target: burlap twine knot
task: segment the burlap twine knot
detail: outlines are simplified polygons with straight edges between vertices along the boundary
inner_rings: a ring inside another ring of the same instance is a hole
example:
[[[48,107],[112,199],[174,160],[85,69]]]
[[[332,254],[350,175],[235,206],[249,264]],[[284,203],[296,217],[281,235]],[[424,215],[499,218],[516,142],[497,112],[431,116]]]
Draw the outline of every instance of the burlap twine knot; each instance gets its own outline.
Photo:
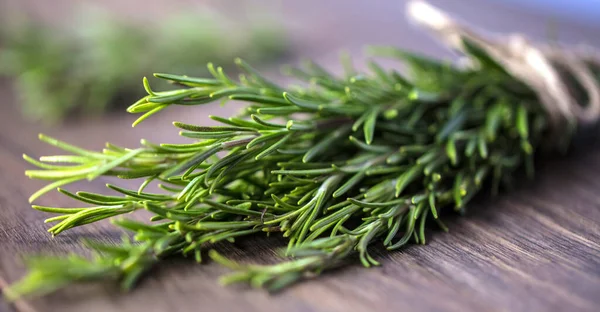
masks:
[[[569,47],[551,45],[535,44],[526,39],[523,35],[515,34],[504,36],[476,32],[465,24],[460,23],[442,11],[422,0],[410,0],[407,5],[407,13],[412,20],[431,31],[451,48],[464,52],[463,40],[466,39],[476,44],[485,51],[509,73],[529,86],[537,95],[548,114],[554,130],[561,128],[566,125],[596,123],[600,117],[600,86],[590,69],[591,64],[600,67],[600,57],[598,52],[592,48],[583,46]],[[569,90],[567,79],[572,79],[563,74],[566,69],[579,83],[587,93],[588,103],[580,103]]]

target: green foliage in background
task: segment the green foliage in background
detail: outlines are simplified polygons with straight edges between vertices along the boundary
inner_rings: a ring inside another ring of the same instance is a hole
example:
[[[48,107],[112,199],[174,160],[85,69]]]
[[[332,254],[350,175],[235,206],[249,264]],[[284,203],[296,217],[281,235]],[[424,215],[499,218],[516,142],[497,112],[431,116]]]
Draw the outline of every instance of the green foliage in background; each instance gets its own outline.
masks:
[[[93,11],[82,11],[80,18],[67,27],[51,26],[25,18],[3,26],[0,32],[0,75],[12,77],[24,112],[27,117],[49,123],[60,121],[73,112],[95,115],[102,113],[112,106],[131,102],[143,95],[144,90],[139,85],[139,78],[157,71],[185,74],[204,75],[208,73],[203,65],[209,61],[225,62],[240,54],[256,62],[269,61],[285,52],[286,45],[281,27],[263,17],[250,17],[249,24],[239,25],[215,12],[182,13],[142,23],[115,18],[105,12]]]

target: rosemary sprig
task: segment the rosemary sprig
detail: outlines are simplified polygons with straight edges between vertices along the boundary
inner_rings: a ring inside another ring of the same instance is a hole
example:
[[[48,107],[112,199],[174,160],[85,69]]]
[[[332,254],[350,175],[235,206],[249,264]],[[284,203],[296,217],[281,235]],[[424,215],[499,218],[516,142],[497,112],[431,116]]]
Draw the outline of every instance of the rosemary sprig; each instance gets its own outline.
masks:
[[[165,74],[154,75],[187,88],[155,92],[145,78],[144,86],[148,94],[127,110],[141,115],[134,125],[173,105],[199,105],[220,100],[232,100],[248,103],[238,116],[227,118],[211,116],[220,126],[201,126],[174,122],[184,136],[195,140],[187,144],[156,144],[143,140],[136,150],[108,144],[102,152],[88,151],[45,136],[39,138],[73,155],[42,157],[39,161],[24,157],[39,169],[25,172],[29,177],[51,181],[49,185],[31,197],[32,201],[46,192],[76,181],[105,175],[144,181],[136,191],[107,184],[117,195],[58,191],[93,206],[86,208],[56,208],[33,206],[39,210],[59,215],[46,221],[57,223],[48,231],[55,235],[74,227],[142,209],[155,214],[148,223],[116,218],[113,224],[134,233],[135,245],[126,241],[120,246],[91,245],[100,255],[89,261],[76,257],[62,259],[59,266],[54,259],[29,262],[31,273],[9,290],[10,298],[26,294],[50,292],[71,282],[106,277],[118,277],[128,289],[138,276],[161,258],[175,254],[192,255],[200,262],[204,251],[217,242],[233,242],[238,238],[259,233],[282,235],[288,239],[287,261],[273,265],[259,266],[234,263],[214,251],[208,253],[212,259],[234,270],[223,282],[247,282],[254,286],[276,290],[311,274],[316,274],[356,255],[365,267],[380,264],[369,253],[369,246],[377,242],[392,251],[412,242],[426,244],[426,227],[431,221],[446,230],[439,213],[443,208],[462,211],[473,197],[488,184],[494,193],[503,184],[508,184],[523,167],[533,174],[533,156],[548,128],[548,118],[533,91],[509,74],[473,45],[466,44],[468,56],[481,66],[470,68],[457,68],[446,62],[430,59],[391,47],[371,47],[371,55],[397,58],[409,65],[413,73],[412,78],[370,62],[371,72],[360,73],[346,63],[346,74],[339,78],[310,61],[301,68],[286,68],[287,73],[307,83],[307,87],[284,88],[264,77],[240,58],[235,61],[242,73],[236,81],[225,74],[221,68],[208,64],[211,79]],[[164,193],[145,193],[145,186],[156,181]]]
[[[14,79],[15,89],[20,98],[24,114],[28,118],[49,123],[59,122],[72,113],[84,113],[90,115],[97,115],[115,107],[123,107],[121,103],[129,103],[144,95],[138,79],[155,71],[184,72],[199,75],[208,74],[202,65],[208,61],[227,62],[243,51],[252,61],[262,62],[281,55],[286,49],[281,29],[263,18],[250,16],[251,21],[243,31],[228,17],[206,10],[198,13],[179,13],[169,17],[164,17],[153,23],[137,23],[118,19],[107,12],[81,12],[82,19],[67,29],[56,26],[50,26],[28,19],[19,20],[12,24],[5,22],[0,32],[0,74]]]

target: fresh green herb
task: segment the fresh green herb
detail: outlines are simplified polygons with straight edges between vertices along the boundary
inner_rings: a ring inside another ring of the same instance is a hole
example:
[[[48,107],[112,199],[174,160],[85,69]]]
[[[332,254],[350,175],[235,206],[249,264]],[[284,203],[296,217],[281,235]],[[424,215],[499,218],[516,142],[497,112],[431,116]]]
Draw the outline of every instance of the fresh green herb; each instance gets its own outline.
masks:
[[[281,55],[285,49],[281,28],[263,18],[250,17],[249,27],[243,30],[229,19],[215,12],[181,13],[149,23],[132,22],[116,18],[106,12],[94,13],[83,12],[81,20],[67,29],[55,25],[51,26],[28,19],[17,20],[14,24],[3,23],[0,33],[0,74],[14,78],[14,85],[21,102],[25,116],[35,120],[50,123],[60,121],[71,113],[82,113],[96,115],[120,104],[127,103],[144,95],[138,79],[155,71],[204,75],[209,72],[201,65],[209,61],[225,62],[242,53],[255,62],[267,61]]]
[[[410,66],[413,74],[410,78],[371,62],[371,72],[358,72],[344,56],[345,72],[340,78],[309,62],[304,68],[287,68],[286,72],[308,83],[306,88],[286,89],[267,79],[241,59],[234,61],[243,73],[237,81],[225,76],[219,68],[209,64],[212,79],[162,74],[156,76],[187,87],[168,91],[153,90],[146,79],[144,85],[148,95],[131,106],[127,111],[141,115],[135,124],[172,105],[196,105],[231,99],[248,103],[241,114],[230,118],[210,116],[219,126],[204,126],[173,123],[193,142],[185,144],[154,144],[144,140],[139,148],[131,149],[109,145],[101,152],[82,149],[43,135],[40,139],[74,155],[24,159],[40,169],[25,172],[31,178],[48,180],[50,184],[32,196],[32,200],[57,187],[66,195],[92,206],[85,208],[33,207],[58,216],[46,220],[57,223],[48,231],[55,235],[74,227],[145,209],[154,215],[149,223],[120,218],[112,219],[115,225],[132,233],[135,244],[126,240],[118,246],[87,243],[97,254],[90,261],[77,256],[67,258],[37,258],[29,263],[30,273],[7,291],[9,297],[50,292],[76,281],[104,278],[119,278],[124,289],[129,289],[140,275],[161,259],[174,255],[193,255],[199,263],[204,253],[235,272],[222,278],[224,283],[244,282],[275,291],[306,277],[341,264],[347,259],[358,258],[365,267],[380,264],[368,253],[371,244],[383,244],[389,251],[400,248],[411,242],[426,244],[426,227],[432,223],[447,231],[441,220],[441,211],[451,208],[462,212],[476,193],[488,189],[494,191],[520,173],[522,166],[530,165],[550,126],[548,115],[534,92],[506,71],[491,62],[485,51],[471,43],[465,54],[482,66],[462,68],[390,47],[374,47],[369,50],[375,55],[396,57]],[[247,265],[233,262],[210,248],[217,242],[232,243],[237,239],[260,234],[281,235],[290,242],[283,255],[288,260],[274,265]],[[107,185],[117,195],[106,195],[83,192],[72,193],[62,188],[73,182],[99,176],[144,179],[139,189],[127,189],[114,185]],[[158,183],[163,193],[145,192],[149,183]],[[573,132],[564,132],[565,140]]]

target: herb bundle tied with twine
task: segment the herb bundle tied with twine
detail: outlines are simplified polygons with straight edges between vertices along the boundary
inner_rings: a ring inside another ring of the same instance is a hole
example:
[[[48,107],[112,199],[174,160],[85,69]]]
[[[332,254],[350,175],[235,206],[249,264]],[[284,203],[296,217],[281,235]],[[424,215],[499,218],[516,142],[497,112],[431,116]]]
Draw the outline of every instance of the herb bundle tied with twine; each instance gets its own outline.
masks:
[[[162,74],[156,76],[187,88],[155,92],[144,79],[147,95],[127,109],[131,113],[142,114],[134,125],[173,105],[199,105],[219,100],[234,100],[248,103],[241,115],[229,118],[209,116],[222,125],[208,126],[174,123],[183,136],[194,140],[186,144],[156,144],[143,140],[140,148],[130,149],[110,144],[101,152],[82,149],[43,135],[40,139],[73,155],[47,156],[39,160],[24,158],[40,169],[26,171],[28,177],[53,181],[31,197],[31,201],[56,188],[64,194],[92,206],[84,208],[33,207],[38,210],[57,215],[46,221],[57,223],[48,230],[53,236],[78,226],[144,209],[154,214],[149,223],[119,217],[112,220],[113,224],[132,233],[134,242],[125,239],[121,246],[86,242],[96,253],[92,260],[75,254],[67,258],[39,257],[28,260],[29,273],[5,293],[13,299],[23,295],[48,293],[74,282],[106,278],[120,279],[123,289],[129,289],[140,276],[160,260],[173,255],[192,255],[200,263],[204,254],[234,271],[222,278],[224,283],[244,282],[274,291],[357,257],[365,267],[380,264],[368,253],[371,244],[382,244],[389,250],[396,250],[411,242],[426,244],[425,228],[432,224],[446,230],[438,212],[449,209],[463,211],[475,194],[490,189],[493,193],[519,175],[523,168],[532,177],[534,154],[547,144],[564,149],[580,126],[597,122],[600,107],[598,89],[600,63],[591,50],[533,45],[520,36],[494,37],[474,32],[423,1],[408,2],[409,15],[467,58],[468,66],[458,66],[389,47],[370,47],[373,56],[398,58],[411,68],[411,78],[369,61],[370,72],[360,73],[344,58],[345,75],[337,77],[310,61],[302,68],[286,68],[286,72],[308,83],[308,87],[284,88],[267,79],[239,58],[235,62],[243,73],[236,81],[226,75],[220,67],[208,66],[212,79]],[[218,242],[227,243],[260,233],[285,237],[289,243],[283,254],[285,261],[270,265],[237,264],[212,249]],[[92,180],[100,176],[116,176],[123,179],[143,179],[139,189],[132,190],[111,184],[107,185],[119,195],[67,191],[61,187],[80,180]],[[145,187],[154,182],[165,192],[145,192]],[[554,132],[554,143],[544,137]]]

